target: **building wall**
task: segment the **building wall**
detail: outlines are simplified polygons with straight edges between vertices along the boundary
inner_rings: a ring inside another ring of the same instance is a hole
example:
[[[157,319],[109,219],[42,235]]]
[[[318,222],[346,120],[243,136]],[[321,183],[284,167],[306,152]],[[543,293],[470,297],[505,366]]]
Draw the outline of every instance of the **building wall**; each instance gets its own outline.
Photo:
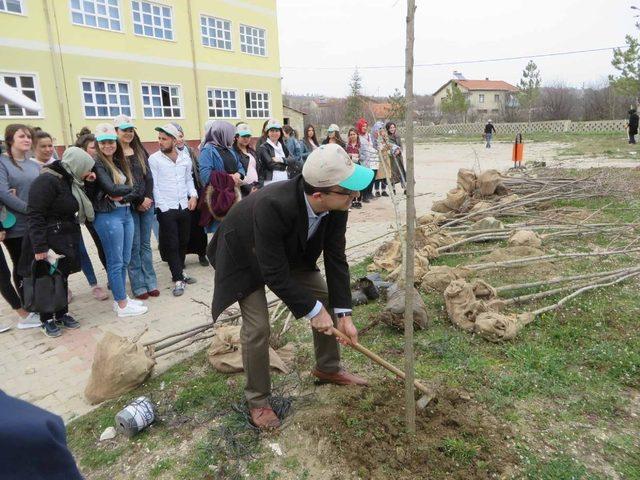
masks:
[[[289,125],[297,132],[298,138],[302,139],[304,134],[303,132],[304,126],[304,114],[292,109],[287,107],[283,107],[283,116],[289,119]]]
[[[10,123],[21,122],[42,127],[56,137],[59,144],[71,142],[79,128],[111,120],[112,115],[102,118],[88,118],[84,108],[82,82],[90,79],[126,82],[131,106],[131,115],[143,141],[152,141],[157,137],[153,127],[172,121],[180,122],[188,139],[201,138],[204,123],[210,119],[207,97],[207,88],[235,90],[237,113],[233,118],[220,118],[232,122],[247,121],[254,131],[260,131],[264,120],[270,116],[283,118],[276,10],[276,0],[190,0],[191,13],[185,0],[154,0],[154,5],[170,7],[173,39],[169,40],[139,36],[134,33],[132,0],[105,0],[118,2],[121,32],[76,25],[72,22],[71,0],[21,0],[25,10],[23,16],[0,12],[0,21],[3,27],[0,34],[0,73],[35,74],[37,82],[38,101],[44,106],[40,116],[21,118],[0,116],[0,130]],[[178,87],[181,111],[180,117],[147,118],[143,109],[142,86],[144,82]],[[201,14],[230,21],[231,50],[203,46],[201,36]],[[241,52],[240,24],[265,29],[266,51],[264,56]],[[245,95],[247,91],[268,92],[271,109],[257,118],[247,118]],[[52,45],[47,30],[47,10],[50,18]]]
[[[466,94],[470,104],[470,109],[474,111],[479,111],[486,114],[499,113],[507,99],[507,92],[498,90],[476,90],[468,91],[464,86],[459,85],[460,90],[465,94]],[[451,89],[450,84],[438,92],[434,96],[434,106],[438,109],[440,109],[442,101],[447,95],[447,92]],[[484,101],[481,103],[481,96],[484,96]],[[495,96],[499,96],[496,102]]]

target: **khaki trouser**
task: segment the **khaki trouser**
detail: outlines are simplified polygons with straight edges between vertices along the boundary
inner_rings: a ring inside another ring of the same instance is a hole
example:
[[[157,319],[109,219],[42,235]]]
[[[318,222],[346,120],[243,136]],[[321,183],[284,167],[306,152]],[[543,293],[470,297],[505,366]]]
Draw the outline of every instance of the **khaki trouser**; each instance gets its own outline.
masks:
[[[250,408],[269,406],[268,399],[271,393],[271,387],[269,353],[269,345],[270,331],[268,307],[264,288],[260,288],[239,302],[242,318],[240,337],[242,348],[242,356],[246,379],[245,395]],[[340,370],[340,354],[338,344],[334,336],[325,335],[314,330],[313,335],[314,346],[317,368],[324,372],[333,373]],[[317,300],[321,301],[328,311],[328,292],[326,283],[319,271],[292,271],[291,275],[296,282],[308,289]],[[336,321],[334,317],[334,326]]]

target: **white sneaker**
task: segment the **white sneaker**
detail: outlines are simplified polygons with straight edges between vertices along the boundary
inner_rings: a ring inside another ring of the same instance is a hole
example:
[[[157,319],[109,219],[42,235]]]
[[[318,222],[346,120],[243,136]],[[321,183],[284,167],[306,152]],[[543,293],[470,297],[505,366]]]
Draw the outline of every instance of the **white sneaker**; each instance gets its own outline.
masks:
[[[6,332],[7,331],[11,329],[11,325],[1,325],[0,323],[0,333]]]
[[[126,301],[127,299],[127,304],[129,304],[137,306],[145,306],[144,302],[141,302],[143,301],[137,299],[133,299],[127,296]],[[113,301],[113,311],[117,313],[118,305],[117,301]]]
[[[41,322],[39,313],[31,312],[28,316],[20,321],[17,326],[18,329],[24,329],[37,328],[41,327],[42,323]]]
[[[135,305],[135,304],[128,302],[124,309],[117,306],[116,313],[119,318],[125,317],[129,317],[141,315],[147,313],[148,309],[146,306]]]

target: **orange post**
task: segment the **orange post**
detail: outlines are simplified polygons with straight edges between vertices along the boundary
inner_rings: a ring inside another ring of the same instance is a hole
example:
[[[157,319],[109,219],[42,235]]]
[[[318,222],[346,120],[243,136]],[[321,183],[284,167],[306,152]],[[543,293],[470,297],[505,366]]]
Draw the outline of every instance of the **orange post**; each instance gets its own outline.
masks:
[[[514,168],[522,168],[522,162],[524,154],[524,145],[521,133],[517,133],[513,147],[512,160],[514,163]]]

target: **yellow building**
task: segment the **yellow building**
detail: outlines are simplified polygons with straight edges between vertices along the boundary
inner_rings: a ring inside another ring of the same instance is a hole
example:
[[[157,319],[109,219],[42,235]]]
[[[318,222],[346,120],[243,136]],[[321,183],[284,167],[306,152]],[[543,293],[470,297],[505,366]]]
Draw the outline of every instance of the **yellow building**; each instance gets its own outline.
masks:
[[[82,126],[91,128],[120,114],[131,115],[143,141],[155,141],[154,127],[171,121],[182,124],[187,139],[200,139],[206,120],[223,119],[232,122],[247,121],[257,137],[266,118],[283,118],[276,10],[275,0],[0,0],[0,79],[42,105],[42,111],[34,112],[0,102],[0,130],[10,123],[25,123],[42,128],[56,137],[58,144],[71,144]]]

